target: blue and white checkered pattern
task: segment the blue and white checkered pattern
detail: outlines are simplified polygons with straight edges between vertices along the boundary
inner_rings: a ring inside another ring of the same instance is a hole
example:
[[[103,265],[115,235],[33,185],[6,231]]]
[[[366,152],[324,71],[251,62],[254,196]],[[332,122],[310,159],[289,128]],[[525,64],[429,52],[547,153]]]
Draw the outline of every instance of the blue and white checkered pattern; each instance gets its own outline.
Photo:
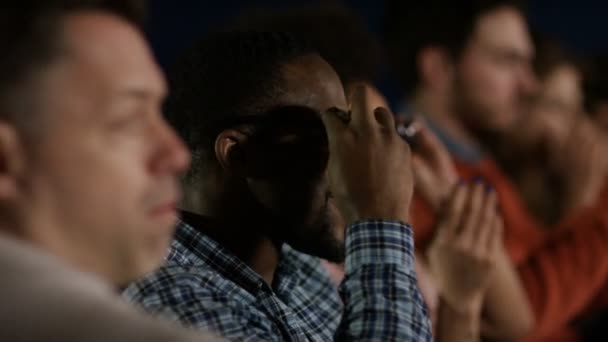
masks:
[[[432,341],[432,336],[425,305],[417,288],[414,270],[412,233],[410,227],[397,222],[377,221],[365,221],[349,227],[346,236],[346,277],[338,292],[316,258],[297,252],[288,246],[284,246],[272,288],[255,272],[223,247],[184,222],[180,223],[166,263],[161,269],[127,288],[123,296],[150,312],[171,318],[188,326],[212,331],[231,340],[248,341],[329,341],[337,340],[354,341]]]

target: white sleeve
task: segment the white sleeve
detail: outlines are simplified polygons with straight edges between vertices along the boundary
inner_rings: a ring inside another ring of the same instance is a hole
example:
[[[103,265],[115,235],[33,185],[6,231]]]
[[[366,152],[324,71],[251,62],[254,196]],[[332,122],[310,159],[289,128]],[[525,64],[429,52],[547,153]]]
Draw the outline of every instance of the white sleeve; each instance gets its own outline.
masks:
[[[142,341],[150,342],[173,341],[182,342],[199,341],[217,341],[215,337],[179,328],[170,323],[146,316],[124,302],[112,291],[110,287],[94,277],[77,272],[62,264],[59,260],[11,239],[0,235],[0,341],[28,342],[47,341],[135,342]]]

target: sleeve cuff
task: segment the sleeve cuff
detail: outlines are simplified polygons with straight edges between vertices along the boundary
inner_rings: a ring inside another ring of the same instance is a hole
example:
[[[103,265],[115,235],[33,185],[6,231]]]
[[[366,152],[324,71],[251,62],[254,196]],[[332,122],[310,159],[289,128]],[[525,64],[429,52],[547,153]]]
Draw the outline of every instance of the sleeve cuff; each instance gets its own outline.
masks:
[[[413,232],[410,225],[397,221],[373,220],[367,220],[352,224],[347,228],[346,239],[346,259],[345,266],[347,271],[352,270],[362,265],[381,264],[397,264],[405,266],[409,269],[414,269],[414,245]]]

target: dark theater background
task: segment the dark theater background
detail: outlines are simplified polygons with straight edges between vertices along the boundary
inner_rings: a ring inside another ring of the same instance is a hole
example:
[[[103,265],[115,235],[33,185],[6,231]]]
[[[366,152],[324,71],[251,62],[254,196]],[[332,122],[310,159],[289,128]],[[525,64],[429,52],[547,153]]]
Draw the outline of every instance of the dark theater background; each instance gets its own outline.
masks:
[[[179,54],[184,49],[209,30],[225,23],[243,11],[252,8],[283,8],[318,3],[329,3],[329,0],[317,2],[308,0],[233,0],[213,1],[191,0],[170,1],[164,0],[151,0],[149,11],[149,19],[146,26],[149,39],[161,65],[166,69]],[[550,35],[572,50],[583,55],[608,54],[608,45],[606,17],[608,13],[608,2],[597,0],[536,0],[524,2],[528,12],[530,24],[533,29]],[[381,30],[383,11],[383,2],[371,0],[346,0],[341,2],[355,9],[368,23],[371,30],[377,33]],[[379,84],[381,89],[391,98],[397,96],[391,75],[384,75]],[[458,4],[457,0],[445,3]]]

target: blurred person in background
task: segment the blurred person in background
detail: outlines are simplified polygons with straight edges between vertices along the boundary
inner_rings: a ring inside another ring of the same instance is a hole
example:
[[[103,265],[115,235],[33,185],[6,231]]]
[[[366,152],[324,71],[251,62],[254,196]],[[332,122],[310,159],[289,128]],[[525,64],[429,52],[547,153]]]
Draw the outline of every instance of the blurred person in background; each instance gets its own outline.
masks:
[[[598,55],[585,58],[583,81],[584,107],[586,112],[593,123],[595,128],[599,131],[605,141],[608,130],[608,77],[608,56],[605,54]],[[603,341],[608,339],[608,335],[605,328],[608,321],[608,286],[605,286],[598,296],[592,300],[591,306],[587,308],[586,313],[580,316],[575,325],[580,336],[586,341]],[[578,149],[575,153],[579,153],[582,149]]]
[[[592,119],[604,133],[608,133],[608,55],[602,54],[588,58],[585,72],[583,85],[585,105],[585,109]]]
[[[335,70],[343,84],[347,96],[357,84],[366,84],[370,91],[370,105],[372,110],[380,106],[388,108],[386,99],[375,85],[383,60],[383,55],[380,44],[374,34],[368,30],[362,17],[348,7],[338,4],[323,4],[289,8],[282,10],[277,10],[262,8],[254,8],[240,14],[230,26],[234,29],[289,32],[299,37],[313,46],[319,53]]]
[[[276,11],[259,9],[245,13],[238,18],[236,26],[245,29],[279,31],[287,31],[311,43],[336,71],[344,85],[345,89],[350,89],[362,82],[372,86],[377,78],[383,56],[378,41],[367,28],[363,20],[352,10],[339,4],[300,7]],[[491,282],[495,286],[509,286],[518,282],[518,277],[501,247],[487,254],[476,255],[477,249],[458,248],[460,239],[467,241],[466,234],[461,234],[465,237],[442,241],[439,237],[427,255],[433,256],[433,260],[442,259],[435,256],[450,253],[451,263],[444,267],[435,267],[431,270],[429,266],[436,266],[434,262],[430,264],[422,250],[416,259],[416,265],[419,287],[431,311],[438,341],[460,340],[459,330],[475,325],[480,316],[481,302],[488,285],[483,281],[466,284],[466,279],[455,271],[460,266],[471,274],[478,273],[480,278],[489,277],[496,278]],[[525,318],[530,315],[528,306],[520,290],[520,294],[510,299],[511,305],[508,309],[504,306],[493,309],[504,310],[506,315]],[[420,147],[413,152],[425,152],[423,158],[439,154],[434,150],[443,148],[428,130],[423,130],[419,139]],[[488,207],[475,204],[473,216],[480,216],[484,210],[489,210],[496,205],[484,200],[494,195],[470,192],[469,196],[462,200],[468,205],[477,201],[484,202]],[[339,282],[343,276],[343,268],[331,263],[325,263],[333,278]],[[374,100],[369,103],[378,106],[388,107],[387,102],[379,91],[374,87]],[[456,220],[458,215],[466,216],[465,212],[445,213],[444,223]],[[492,218],[488,223],[479,222],[478,233],[493,228],[481,226],[496,224]],[[451,295],[463,288],[475,294],[471,296],[457,296]],[[442,295],[438,295],[436,280],[442,280]],[[417,187],[435,187],[435,184],[420,183]],[[490,306],[504,303],[487,301],[483,305]],[[470,189],[483,188],[482,184],[470,185]],[[447,282],[443,280],[457,274]],[[427,188],[418,190],[428,193]],[[448,301],[439,299],[447,296]],[[488,260],[492,261],[488,267]]]
[[[125,303],[115,294],[116,288],[159,266],[169,244],[177,217],[174,203],[180,198],[176,176],[188,166],[189,153],[161,116],[160,104],[166,92],[164,80],[138,28],[142,6],[139,1],[3,1],[0,10],[0,43],[3,47],[0,65],[0,269],[1,277],[0,341],[194,341],[193,335],[168,324],[143,316]]]
[[[185,198],[181,205],[184,210],[166,265],[128,287],[123,295],[148,311],[199,329],[211,330],[229,339],[299,341],[364,340],[430,341],[432,337],[425,307],[415,283],[413,233],[407,222],[413,186],[409,149],[397,134],[392,115],[386,108],[370,110],[368,90],[364,86],[354,89],[349,106],[339,77],[332,68],[313,48],[286,32],[214,32],[185,53],[169,77],[172,92],[167,103],[167,113],[192,150],[193,164],[184,179]],[[319,258],[340,262],[345,260],[346,274],[340,293],[320,265]],[[345,225],[335,225],[340,216]]]
[[[537,85],[532,68],[534,49],[528,32],[524,15],[516,1],[464,1],[457,6],[445,1],[428,1],[406,4],[399,1],[387,1],[386,33],[387,43],[396,75],[400,80],[410,110],[423,113],[430,128],[435,131],[448,149],[460,176],[465,179],[479,177],[496,189],[505,226],[504,245],[517,269],[534,312],[534,324],[529,339],[558,338],[576,338],[569,326],[572,320],[586,311],[590,302],[601,292],[608,274],[608,251],[605,247],[608,239],[608,218],[604,208],[606,199],[601,198],[591,206],[561,220],[555,229],[548,230],[527,210],[519,193],[485,148],[488,139],[501,139],[526,111],[526,100],[535,93]],[[436,218],[428,201],[416,200],[412,208],[413,219],[417,227],[417,240],[422,248],[432,239]],[[427,170],[427,178],[436,176],[436,184],[451,184],[443,180],[446,167]],[[446,186],[437,186],[434,197],[439,204],[447,195]],[[527,332],[533,320],[528,320],[527,324],[516,326],[516,331]],[[487,296],[495,296],[499,300],[503,296],[488,292]]]
[[[534,38],[536,50],[534,66],[539,82],[538,92],[531,97],[527,114],[521,117],[507,132],[504,138],[497,140],[497,146],[489,146],[505,171],[514,182],[531,212],[546,225],[553,225],[561,219],[597,202],[607,174],[604,156],[608,153],[604,139],[584,111],[583,106],[583,70],[576,58],[566,52],[558,43],[538,34]]]

